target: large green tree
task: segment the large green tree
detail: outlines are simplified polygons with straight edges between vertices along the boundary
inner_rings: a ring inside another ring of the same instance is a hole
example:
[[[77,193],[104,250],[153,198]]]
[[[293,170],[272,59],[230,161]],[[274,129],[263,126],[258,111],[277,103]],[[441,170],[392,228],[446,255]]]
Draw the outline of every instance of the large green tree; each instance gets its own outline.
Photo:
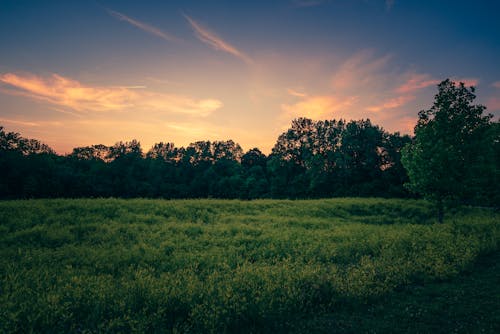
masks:
[[[414,140],[403,149],[402,162],[408,173],[409,179],[407,185],[409,189],[434,201],[437,205],[439,222],[443,221],[445,202],[460,200],[467,203],[474,194],[470,194],[470,189],[479,183],[491,173],[491,164],[485,163],[490,160],[487,139],[485,135],[491,126],[492,115],[482,115],[487,107],[473,103],[476,97],[474,87],[467,87],[462,83],[456,84],[448,79],[438,84],[438,91],[431,109],[419,111],[419,118],[414,130]]]

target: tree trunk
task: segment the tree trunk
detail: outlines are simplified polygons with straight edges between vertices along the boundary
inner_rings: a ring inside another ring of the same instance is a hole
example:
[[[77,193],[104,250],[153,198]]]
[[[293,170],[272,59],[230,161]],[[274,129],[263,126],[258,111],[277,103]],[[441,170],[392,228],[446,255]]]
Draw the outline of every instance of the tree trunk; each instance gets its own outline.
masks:
[[[441,225],[443,223],[444,213],[444,206],[442,198],[439,198],[437,201],[438,217],[438,221]]]

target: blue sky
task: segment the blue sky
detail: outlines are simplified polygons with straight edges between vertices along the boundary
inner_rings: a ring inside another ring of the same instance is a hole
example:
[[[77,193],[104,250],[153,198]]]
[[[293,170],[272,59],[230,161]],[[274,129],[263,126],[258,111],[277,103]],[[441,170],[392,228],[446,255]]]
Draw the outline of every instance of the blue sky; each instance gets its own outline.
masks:
[[[368,119],[390,131],[411,132],[419,110],[431,107],[438,81],[449,78],[476,86],[478,98],[497,118],[500,112],[500,1],[403,1],[365,0],[199,1],[0,1],[0,124],[9,130],[40,139],[62,153],[69,152],[72,147],[101,143],[110,145],[119,140],[139,139],[147,150],[154,142],[171,141],[180,146],[198,140],[236,140],[246,149],[256,146],[268,153],[279,134],[287,128],[293,118],[302,116],[317,119]]]

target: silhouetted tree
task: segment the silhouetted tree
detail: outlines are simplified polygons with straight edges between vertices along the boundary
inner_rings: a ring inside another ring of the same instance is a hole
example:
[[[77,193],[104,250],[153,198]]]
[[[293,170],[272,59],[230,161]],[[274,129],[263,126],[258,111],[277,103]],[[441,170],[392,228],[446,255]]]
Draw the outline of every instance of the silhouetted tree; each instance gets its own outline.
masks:
[[[143,155],[142,149],[139,142],[134,139],[129,142],[121,142],[123,141],[118,142],[114,145],[109,148],[109,153],[107,158],[111,160],[116,160],[122,158],[141,158]]]
[[[269,183],[267,177],[267,169],[266,171],[267,157],[257,148],[253,148],[246,152],[241,159],[241,165],[243,169],[244,185],[243,185],[241,197],[247,199],[260,198],[268,196]]]
[[[408,196],[408,192],[403,186],[404,183],[408,182],[408,176],[401,162],[401,154],[403,147],[411,142],[411,137],[407,135],[402,135],[398,132],[391,134],[385,134],[383,141],[383,145],[380,149],[381,161],[381,166],[383,182],[388,196],[393,197],[404,197]]]
[[[236,143],[232,140],[228,140],[226,141],[215,141],[212,143],[213,161],[228,160],[232,160],[240,163],[243,152],[239,144]]]
[[[402,161],[409,175],[409,181],[407,185],[412,191],[422,194],[436,202],[438,211],[438,221],[442,223],[444,214],[444,202],[448,200],[465,199],[467,188],[476,184],[476,176],[480,173],[487,172],[483,160],[490,160],[485,155],[485,134],[490,126],[491,115],[483,115],[486,106],[472,104],[476,97],[474,87],[467,88],[463,83],[456,84],[448,79],[438,84],[438,92],[435,96],[434,104],[430,109],[420,111],[418,121],[414,130],[415,136],[413,142],[405,147],[403,151]]]
[[[12,132],[5,132],[4,128],[0,125],[0,151],[15,151],[20,153],[24,155],[35,154],[55,154],[55,151],[47,145],[37,140],[24,138],[18,133]]]
[[[156,144],[147,152],[146,157],[152,159],[160,159],[166,162],[177,162],[181,161],[184,155],[184,149],[175,147],[174,143],[165,143],[161,142]]]
[[[383,157],[382,152],[384,132],[378,127],[371,124],[370,120],[362,120],[348,122],[342,134],[341,144],[339,149],[340,153],[337,163],[341,177],[348,182],[342,184],[345,189],[350,188],[349,192],[359,196],[371,195],[375,193],[383,187],[382,180],[382,175]]]
[[[242,166],[246,168],[251,168],[257,166],[265,167],[266,163],[266,156],[257,148],[253,148],[248,151],[242,156],[241,161]]]
[[[69,157],[74,158],[80,160],[94,160],[109,161],[111,156],[111,152],[110,147],[100,144],[90,146],[74,148],[71,154],[69,154]]]

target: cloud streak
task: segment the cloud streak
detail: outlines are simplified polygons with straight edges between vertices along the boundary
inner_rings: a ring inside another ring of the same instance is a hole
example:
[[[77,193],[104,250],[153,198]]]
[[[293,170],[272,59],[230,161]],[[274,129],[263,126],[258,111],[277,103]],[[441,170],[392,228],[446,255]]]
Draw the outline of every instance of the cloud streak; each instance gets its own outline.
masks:
[[[296,90],[289,88],[288,87],[287,92],[288,94],[292,96],[299,97],[306,97],[307,95],[306,93],[300,92]]]
[[[427,74],[411,74],[409,79],[403,84],[396,88],[396,92],[401,93],[411,93],[430,86],[434,86],[439,84],[440,80],[433,79]]]
[[[423,96],[428,97],[428,91],[423,89],[435,85],[441,82],[429,74],[400,70],[391,65],[392,54],[377,54],[372,50],[361,50],[343,59],[338,59],[332,67],[333,71],[319,86],[314,80],[310,83],[305,80],[301,82],[292,77],[285,86],[292,89],[286,89],[287,94],[282,97],[283,101],[280,105],[281,113],[276,122],[288,121],[297,117],[307,117],[315,119],[329,119],[333,118],[358,119],[369,117],[374,123],[382,126],[389,131],[398,131],[411,132],[416,120],[417,112],[426,106],[423,102]],[[307,89],[308,96],[300,96]],[[298,92],[292,88],[301,87]]]
[[[357,101],[357,97],[353,96],[341,98],[330,96],[310,96],[312,97],[307,97],[294,104],[282,104],[281,108],[285,114],[284,115],[287,119],[299,117],[306,117],[317,120],[330,118],[337,112],[342,111],[353,104]]]
[[[80,112],[138,111],[143,110],[194,115],[204,117],[209,115],[216,110],[222,107],[222,102],[216,99],[206,99],[198,100],[180,95],[159,93],[121,87],[94,87],[85,85],[77,81],[55,74],[45,78],[33,75],[19,75],[11,73],[0,74],[0,81],[16,90],[3,90],[7,93],[14,95],[22,95],[33,99],[68,108]]]
[[[174,42],[179,40],[177,38],[161,30],[148,24],[129,17],[123,14],[116,11],[110,10],[108,9],[107,11],[110,15],[119,20],[127,23],[138,28],[143,31],[156,36],[164,40],[170,42]]]
[[[0,118],[0,122],[4,123],[8,123],[17,125],[21,125],[31,127],[39,127],[40,125],[39,123],[35,122],[30,122],[17,120],[4,118]]]
[[[363,50],[355,54],[342,63],[333,76],[332,81],[332,87],[336,92],[354,89],[358,89],[362,86],[373,85],[377,86],[382,79],[381,76],[382,71],[387,65],[392,56],[388,54],[374,59],[372,50]]]
[[[216,50],[219,50],[230,54],[240,59],[249,64],[253,63],[252,59],[243,52],[239,50],[228,42],[224,40],[216,34],[208,29],[204,27],[189,16],[184,14],[185,19],[186,19],[193,29],[198,39]]]
[[[378,105],[372,106],[367,107],[366,110],[368,111],[375,112],[379,112],[383,110],[397,108],[402,106],[415,99],[417,97],[408,95],[409,96],[401,96],[394,98],[389,99]]]

